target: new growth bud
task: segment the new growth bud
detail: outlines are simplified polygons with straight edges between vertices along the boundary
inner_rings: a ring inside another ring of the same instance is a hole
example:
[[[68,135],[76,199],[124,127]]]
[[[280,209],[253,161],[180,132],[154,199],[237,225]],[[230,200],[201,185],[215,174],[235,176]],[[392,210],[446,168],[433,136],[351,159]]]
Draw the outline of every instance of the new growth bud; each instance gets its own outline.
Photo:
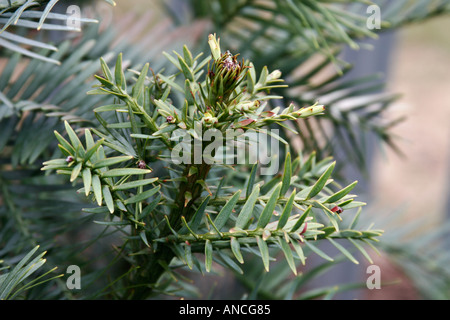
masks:
[[[211,61],[208,67],[207,79],[209,88],[208,93],[208,101],[212,108],[216,108],[216,103],[228,105],[230,97],[241,81],[245,77],[245,72],[248,67],[244,63],[244,61],[238,62],[237,55],[232,55],[228,50],[222,54],[220,49],[219,42],[214,35],[209,35],[208,41],[213,59]]]
[[[208,38],[208,43],[210,47],[212,56],[213,56],[214,60],[216,60],[220,59],[221,55],[220,44],[220,38],[218,39],[216,39],[216,35],[210,34]]]
[[[274,70],[274,71],[270,73],[267,77],[266,81],[269,82],[276,80],[280,78],[282,74],[280,70]]]
[[[217,118],[212,116],[209,112],[206,112],[204,115],[203,120],[204,124],[208,127],[213,125],[218,122],[218,120]]]

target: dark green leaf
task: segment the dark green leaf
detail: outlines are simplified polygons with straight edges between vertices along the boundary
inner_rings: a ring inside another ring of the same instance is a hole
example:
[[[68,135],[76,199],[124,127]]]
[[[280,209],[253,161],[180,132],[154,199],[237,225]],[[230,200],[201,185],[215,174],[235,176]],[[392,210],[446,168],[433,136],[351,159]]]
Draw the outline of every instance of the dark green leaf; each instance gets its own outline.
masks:
[[[309,213],[312,209],[312,205],[310,205],[305,211],[302,215],[297,221],[290,231],[291,233],[294,232],[300,228],[304,222]]]
[[[159,193],[159,195],[155,197],[155,199],[150,202],[142,211],[142,213],[138,216],[138,220],[142,220],[143,219],[147,216],[158,206],[161,199],[161,195]]]
[[[102,139],[98,140],[92,147],[87,150],[85,155],[84,160],[85,162],[89,160],[91,160],[90,159],[98,149],[100,146],[104,141],[103,137]]]
[[[310,199],[319,193],[324,187],[327,181],[331,175],[333,170],[334,170],[335,164],[337,162],[333,162],[326,170],[316,182],[313,186],[306,199]]]
[[[247,199],[253,190],[255,180],[257,169],[258,163],[255,163],[252,167],[250,174],[248,178],[246,193],[246,194]]]
[[[267,272],[269,272],[269,255],[267,243],[259,236],[256,237],[258,247],[260,251],[263,262],[264,267]]]
[[[129,225],[129,222],[127,221],[98,221],[94,220],[93,222],[97,224],[111,226],[124,226]]]
[[[202,202],[192,218],[189,224],[190,228],[196,233],[200,225],[201,221],[204,216],[204,213],[211,197],[209,194]],[[180,233],[182,233],[181,231],[180,229]]]
[[[82,144],[74,130],[71,127],[67,121],[64,121],[64,124],[70,140],[73,147],[73,149],[77,150],[79,147],[82,148]]]
[[[290,246],[289,245],[284,238],[279,237],[278,240],[278,241],[283,252],[285,256],[287,261],[290,268],[294,274],[295,275],[297,275],[296,265],[295,264]]]
[[[54,131],[54,133],[57,139],[60,143],[61,145],[70,155],[75,156],[75,150],[69,142],[65,139],[56,131]]]
[[[141,193],[127,199],[124,202],[125,205],[133,203],[135,203],[143,201],[152,196],[160,190],[161,186],[156,186],[158,187],[153,188]]]
[[[99,107],[96,108],[92,111],[97,112],[104,112],[113,111],[117,111],[121,110],[122,111],[126,111],[126,107],[125,105],[115,104],[109,104],[111,105],[106,105]]]
[[[101,183],[100,179],[98,175],[93,175],[92,178],[92,185],[95,197],[98,205],[101,206],[102,204],[102,192]]]
[[[294,201],[296,193],[296,190],[294,189],[285,205],[285,206],[278,222],[277,229],[281,229],[285,226],[292,211]]]
[[[117,58],[115,68],[115,82],[117,86],[123,89],[127,88],[126,87],[126,83],[125,76],[122,69],[122,53],[120,53]]]
[[[290,241],[301,262],[303,266],[304,264],[305,266],[305,262],[306,258],[304,254],[303,250],[299,241],[295,239],[291,238],[290,237]]]
[[[256,185],[252,192],[245,203],[240,212],[237,218],[236,224],[235,226],[239,228],[245,228],[246,225],[252,216],[253,211],[257,198],[259,195],[260,188],[259,185]]]
[[[85,135],[86,149],[88,150],[94,146],[94,140],[91,133],[89,129],[85,129]]]
[[[193,59],[192,54],[185,44],[183,47],[183,54],[184,60],[189,67],[192,67],[193,65]]]
[[[210,240],[208,238],[205,242],[205,268],[207,272],[209,272],[211,271],[212,263],[212,256],[213,248]]]
[[[143,94],[144,88],[145,79],[147,75],[149,69],[149,65],[147,62],[140,73],[139,77],[134,86],[132,90],[132,94],[131,94],[133,98],[137,99]]]
[[[189,67],[186,63],[183,58],[179,57],[178,59],[184,75],[186,79],[191,80],[189,81],[193,82],[195,81],[194,76],[191,69]]]
[[[275,189],[271,195],[259,218],[257,225],[257,228],[264,228],[269,222],[273,214],[273,212],[277,203],[278,198],[280,194],[280,191],[282,187],[282,183],[280,182]]]
[[[284,196],[288,190],[290,186],[291,176],[292,178],[291,158],[289,151],[286,156],[284,167],[284,170],[282,180],[282,187],[280,193],[281,196]]]
[[[271,190],[275,185],[281,181],[281,176],[279,175],[277,175],[270,180],[262,185],[261,189],[261,193],[264,194],[265,194]]]
[[[355,187],[358,182],[356,181],[346,187],[327,198],[323,203],[333,203],[340,200],[341,199],[346,195]]]
[[[185,252],[184,256],[185,255],[186,264],[188,265],[189,269],[193,270],[192,269],[193,265],[193,260],[191,246],[188,244],[187,244],[183,247],[185,248],[184,252]]]
[[[130,160],[134,158],[133,156],[115,156],[117,157],[112,157],[104,159],[97,161],[93,164],[93,168],[96,169],[104,167],[113,165],[118,163],[123,162]]]
[[[146,245],[148,247],[150,247],[145,231],[141,231],[139,234],[140,237]]]
[[[109,188],[108,185],[103,185],[102,191],[103,197],[110,213],[113,213],[114,211],[114,202]]]
[[[101,56],[100,60],[101,68],[106,79],[112,82],[113,78],[112,74],[107,64],[103,58]]]
[[[223,228],[228,220],[236,204],[239,199],[241,192],[241,190],[238,190],[227,202],[223,207],[217,216],[214,221],[214,223],[219,230]]]
[[[85,195],[88,196],[90,191],[91,184],[92,178],[91,172],[89,168],[85,168],[84,170],[83,168],[82,174],[83,182],[85,190]]]
[[[112,169],[101,173],[102,177],[118,177],[130,175],[141,175],[149,173],[153,172],[152,171],[148,169],[132,168],[119,168],[115,169]]]
[[[114,90],[114,83],[113,83],[110,81],[104,78],[97,75],[94,75],[95,78],[105,87],[111,90]]]
[[[76,164],[72,171],[70,179],[71,183],[72,182],[78,177],[81,171],[82,167],[82,163],[81,162],[77,164]]]
[[[159,179],[157,178],[149,178],[151,179],[146,179],[131,181],[132,182],[123,183],[116,185],[115,184],[112,188],[112,190],[126,190],[138,187],[147,185],[153,183]]]
[[[240,249],[240,245],[238,239],[234,238],[236,237],[231,237],[230,243],[232,252],[236,258],[241,264],[244,263],[243,257]]]

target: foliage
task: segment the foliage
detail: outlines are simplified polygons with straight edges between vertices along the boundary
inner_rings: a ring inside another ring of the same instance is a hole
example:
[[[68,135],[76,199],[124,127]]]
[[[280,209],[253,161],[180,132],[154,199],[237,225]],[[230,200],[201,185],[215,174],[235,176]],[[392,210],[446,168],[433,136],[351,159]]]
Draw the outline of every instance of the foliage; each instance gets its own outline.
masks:
[[[269,247],[277,246],[283,251],[293,273],[297,275],[295,258],[304,263],[303,243],[324,258],[332,260],[312,243],[326,238],[354,262],[358,263],[350,252],[333,240],[339,238],[353,239],[359,241],[373,240],[382,233],[378,230],[357,230],[354,223],[344,230],[340,225],[343,219],[333,208],[345,210],[362,206],[349,195],[356,183],[340,188],[332,185],[331,175],[336,163],[325,162],[318,169],[318,179],[309,185],[302,182],[311,162],[315,160],[313,156],[303,163],[299,158],[291,162],[290,153],[286,154],[283,174],[265,183],[258,181],[256,164],[247,180],[245,195],[241,196],[242,190],[221,191],[228,185],[210,177],[216,169],[223,171],[223,166],[205,158],[196,163],[189,143],[182,156],[189,161],[176,163],[170,153],[179,146],[177,139],[180,135],[192,136],[192,147],[199,143],[203,155],[209,145],[205,133],[212,129],[224,135],[229,128],[241,129],[240,134],[275,123],[307,117],[322,112],[324,107],[317,105],[296,110],[293,105],[280,112],[275,109],[264,111],[268,100],[282,98],[264,93],[278,86],[280,73],[276,71],[269,73],[265,67],[258,77],[250,62],[239,62],[228,52],[221,54],[218,40],[211,34],[209,40],[212,56],[202,60],[193,56],[187,47],[183,47],[183,55],[175,53],[178,59],[168,56],[180,72],[174,75],[157,74],[147,79],[148,63],[144,66],[132,88],[127,90],[122,65],[122,55],[118,56],[114,72],[102,61],[103,77],[96,76],[101,85],[88,93],[112,95],[118,99],[117,103],[95,108],[96,116],[103,128],[91,130],[101,139],[94,141],[90,130],[85,128],[83,144],[71,127],[65,123],[68,140],[56,133],[64,158],[45,161],[43,170],[53,170],[70,176],[70,182],[82,177],[84,187],[79,191],[93,196],[100,208],[87,211],[107,213],[107,222],[97,222],[118,228],[124,233],[128,243],[119,249],[131,259],[131,268],[139,268],[137,272],[128,273],[130,286],[145,285],[158,292],[161,285],[158,281],[163,272],[174,274],[181,263],[201,271],[211,271],[213,260],[239,270],[237,263],[230,258],[224,249],[228,249],[239,263],[244,262],[240,247],[256,247],[267,272],[270,264]],[[175,107],[169,94],[172,90],[179,90],[185,98],[182,107]],[[161,161],[166,162],[163,169],[148,176]],[[133,297],[145,298],[150,292],[137,291]],[[204,252],[203,266],[193,253]],[[117,122],[108,121],[99,113],[113,113],[109,118]],[[366,255],[365,250],[356,242],[351,242]],[[328,219],[320,224],[319,212]],[[281,213],[277,218],[272,214],[277,207]],[[288,191],[293,186],[298,187],[288,197]],[[206,74],[204,81],[199,81],[202,74]],[[201,68],[208,64],[207,73]],[[295,214],[295,207],[303,212]]]

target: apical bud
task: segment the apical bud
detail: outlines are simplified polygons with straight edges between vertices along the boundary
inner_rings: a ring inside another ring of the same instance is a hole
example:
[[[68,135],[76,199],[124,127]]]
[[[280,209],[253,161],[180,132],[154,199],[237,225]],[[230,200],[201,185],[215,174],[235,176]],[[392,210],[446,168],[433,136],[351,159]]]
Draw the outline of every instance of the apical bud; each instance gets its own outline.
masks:
[[[207,77],[210,88],[210,95],[209,100],[213,108],[215,108],[217,103],[228,103],[229,98],[245,75],[245,71],[249,67],[244,64],[244,61],[238,62],[237,55],[232,55],[229,50],[222,54],[220,49],[219,42],[214,35],[210,35],[208,42],[210,46],[213,59],[208,66],[208,70]]]

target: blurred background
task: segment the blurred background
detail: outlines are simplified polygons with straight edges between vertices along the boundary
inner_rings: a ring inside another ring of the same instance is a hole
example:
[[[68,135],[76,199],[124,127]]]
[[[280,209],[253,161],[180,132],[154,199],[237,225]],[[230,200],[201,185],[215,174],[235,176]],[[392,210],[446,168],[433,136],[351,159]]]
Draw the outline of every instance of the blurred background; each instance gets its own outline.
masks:
[[[450,128],[449,124],[450,114],[450,77],[448,72],[450,68],[450,37],[445,32],[450,26],[450,19],[446,17],[439,17],[426,22],[407,26],[396,32],[388,70],[388,89],[402,94],[401,98],[393,104],[389,112],[384,116],[395,118],[401,115],[406,116],[405,120],[394,127],[393,132],[399,139],[403,156],[399,157],[390,150],[375,153],[370,184],[372,203],[371,207],[375,214],[389,214],[396,210],[405,211],[404,221],[396,221],[397,225],[411,221],[422,221],[421,230],[426,234],[432,233],[437,226],[448,223],[450,216]],[[370,292],[370,296],[376,298],[396,297],[401,298],[418,298],[417,294],[410,285],[405,288],[401,286],[392,286],[387,294],[384,290]],[[392,265],[384,258],[379,263],[392,273],[388,276],[393,279],[401,273],[398,267]]]
[[[361,39],[362,48],[356,51],[344,45],[340,57],[354,66],[352,70],[344,75],[343,80],[352,80],[380,72],[386,85],[378,91],[393,94],[402,94],[383,113],[383,121],[388,122],[404,117],[404,120],[388,129],[399,151],[394,150],[370,134],[365,136],[367,146],[363,150],[366,160],[366,171],[360,169],[347,157],[338,144],[331,154],[344,163],[349,162],[342,170],[342,174],[347,180],[359,180],[358,189],[354,191],[368,204],[363,213],[386,231],[386,245],[379,255],[373,254],[374,264],[380,265],[383,284],[380,290],[362,289],[339,293],[336,298],[349,299],[422,299],[429,288],[417,278],[420,272],[405,265],[411,259],[410,252],[402,252],[391,258],[395,249],[389,246],[390,242],[414,240],[425,238],[450,221],[450,131],[449,125],[450,111],[450,38],[447,31],[450,27],[449,14],[418,21],[408,21],[398,29],[379,32],[379,39],[373,40]],[[125,40],[143,49],[123,57],[132,65],[134,60],[147,61],[157,70],[162,66],[162,51],[180,50],[184,44],[204,51],[207,36],[218,24],[197,6],[201,1],[136,1],[116,1],[117,5],[113,7],[102,1],[96,2],[85,1],[73,2],[82,8],[82,16],[100,19],[99,30],[105,31],[113,27],[119,31],[110,38],[112,48]],[[346,283],[365,282],[367,263],[357,266],[345,263],[313,281],[311,287]],[[232,281],[233,277],[224,270],[222,275],[195,279],[196,283],[204,287],[203,291],[207,293],[214,287],[220,294],[213,298],[226,298],[239,292],[239,285]],[[437,267],[428,261],[422,265],[429,272],[444,267],[447,274],[450,270],[446,263],[450,257],[448,250]],[[73,32],[66,33],[54,32],[51,37],[56,41],[68,37],[76,42],[80,34]],[[423,250],[433,253],[434,247],[428,247],[431,242],[419,242],[409,248],[417,253]],[[254,27],[245,30],[245,22],[239,21],[242,34],[256,34],[265,31]],[[53,11],[64,13],[69,1],[60,1]],[[1,72],[8,66],[8,59],[2,58],[0,65]],[[444,234],[448,239],[444,248],[450,249],[450,238],[446,227]],[[334,74],[334,67],[326,67],[324,74]],[[298,58],[303,67],[315,64]],[[448,283],[449,278],[442,278],[442,282]],[[233,33],[224,27],[223,32]],[[401,229],[411,224],[415,227]]]

